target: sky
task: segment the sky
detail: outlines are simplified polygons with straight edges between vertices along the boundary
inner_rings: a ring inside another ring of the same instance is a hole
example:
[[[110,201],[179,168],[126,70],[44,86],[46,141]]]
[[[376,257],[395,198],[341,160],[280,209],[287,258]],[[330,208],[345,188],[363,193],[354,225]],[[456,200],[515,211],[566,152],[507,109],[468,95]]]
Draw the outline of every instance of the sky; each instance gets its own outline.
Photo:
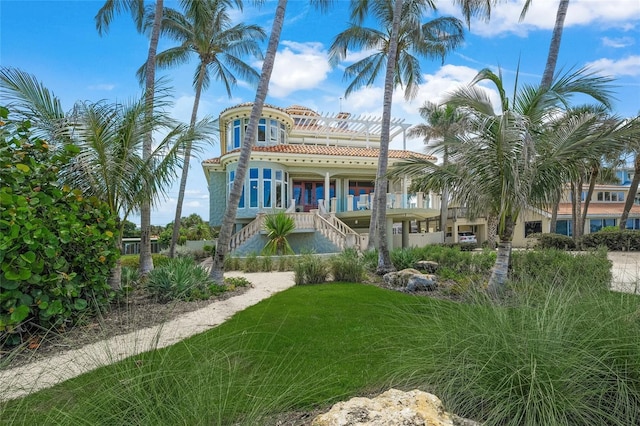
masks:
[[[129,13],[115,16],[108,33],[100,36],[96,30],[94,17],[104,1],[80,0],[0,0],[0,65],[18,68],[32,74],[61,99],[63,109],[70,110],[76,101],[126,101],[139,98],[143,93],[134,72],[146,61],[149,38],[137,33]],[[519,21],[523,0],[504,0],[493,8],[490,21],[473,20],[465,32],[465,43],[442,60],[421,60],[423,81],[414,100],[405,102],[401,89],[395,92],[391,114],[413,125],[421,122],[418,110],[426,101],[439,102],[451,91],[470,82],[479,70],[486,68],[502,73],[508,93],[512,93],[518,69],[518,84],[539,84],[544,68],[559,0],[534,0],[524,20]],[[348,0],[337,0],[329,12],[321,15],[302,0],[290,0],[266,103],[285,108],[297,103],[328,114],[344,111],[357,115],[381,116],[383,94],[382,79],[345,97],[344,93],[348,83],[343,77],[344,67],[365,56],[368,52],[350,52],[346,60],[332,69],[328,61],[328,51],[336,35],[349,26]],[[592,71],[615,78],[613,114],[623,117],[636,116],[640,111],[640,0],[571,0],[565,22],[557,69],[561,73],[588,66]],[[208,220],[209,197],[200,161],[219,156],[219,145],[213,144],[191,162],[182,216],[195,213]],[[170,114],[188,124],[194,100],[193,75],[197,62],[195,55],[191,62],[175,69],[158,73],[167,77],[173,90],[174,102]],[[228,97],[224,88],[213,81],[201,99],[199,118],[206,116],[217,117],[222,110],[237,104],[255,100],[255,88],[242,81],[233,89],[232,98]],[[246,0],[244,10],[233,12],[234,23],[259,24],[269,33],[277,1],[268,0],[259,9]],[[179,179],[153,210],[151,223],[163,226],[173,221],[179,184]],[[438,16],[462,17],[451,0],[435,0],[438,12],[425,17],[425,21]],[[425,147],[420,139],[406,141],[406,149],[423,152]],[[175,46],[175,41],[164,38],[160,40],[159,51]],[[391,143],[391,149],[403,149],[401,137]],[[245,59],[259,71],[261,63],[250,58]],[[165,0],[165,6],[178,8],[178,1]],[[130,220],[139,224],[139,216],[131,216]]]

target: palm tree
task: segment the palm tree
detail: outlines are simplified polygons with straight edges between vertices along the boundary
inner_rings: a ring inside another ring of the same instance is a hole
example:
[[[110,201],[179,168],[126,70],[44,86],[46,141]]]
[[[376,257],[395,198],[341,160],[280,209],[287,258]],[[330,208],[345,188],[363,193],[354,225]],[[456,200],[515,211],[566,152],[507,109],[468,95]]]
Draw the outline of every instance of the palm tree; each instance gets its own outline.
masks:
[[[263,250],[263,254],[270,255],[282,255],[293,254],[293,250],[290,245],[287,239],[288,235],[295,229],[295,222],[293,218],[289,216],[284,212],[278,212],[278,213],[267,215],[265,221],[264,228],[267,232],[267,237],[269,240]]]
[[[162,25],[162,31],[181,44],[156,54],[156,66],[160,69],[168,68],[187,62],[192,55],[197,55],[199,62],[195,70],[194,81],[195,97],[190,122],[191,127],[195,125],[202,91],[208,89],[212,76],[223,83],[229,97],[231,97],[231,89],[238,81],[232,70],[247,81],[254,83],[258,81],[259,75],[252,67],[242,60],[241,56],[249,54],[262,60],[259,42],[264,40],[266,36],[263,30],[258,26],[241,24],[231,25],[228,7],[230,1],[220,0],[197,1],[183,0],[184,14],[172,9],[166,9]],[[174,227],[169,252],[169,257],[174,257],[175,249],[179,235],[180,222],[191,154],[191,146],[187,145],[185,152],[185,157],[175,214]],[[144,77],[146,68],[139,69],[139,75]],[[237,4],[241,8],[242,4],[239,0]]]
[[[447,186],[452,190],[454,200],[467,207],[471,215],[487,213],[498,218],[498,254],[489,283],[489,291],[494,294],[500,293],[505,284],[511,252],[511,243],[515,224],[522,210],[531,206],[540,207],[548,205],[556,189],[564,183],[567,167],[577,158],[590,158],[595,150],[600,149],[598,139],[607,133],[591,137],[565,138],[555,148],[553,157],[540,150],[542,129],[569,103],[573,94],[586,94],[605,105],[609,104],[610,91],[608,86],[610,79],[593,75],[581,70],[558,78],[548,89],[532,86],[517,87],[511,99],[507,97],[501,76],[485,68],[478,74],[469,86],[456,91],[445,101],[462,109],[468,116],[469,132],[457,137],[456,144],[451,146],[453,161],[444,167],[415,159],[398,166],[394,173],[405,173],[416,177],[414,185],[424,190],[439,190]],[[500,96],[500,104],[496,112],[486,92],[475,85],[482,81],[492,82]],[[590,127],[582,125],[577,127],[585,134]],[[562,129],[555,129],[560,134]]]
[[[216,250],[213,260],[210,276],[215,282],[223,284],[224,259],[228,252],[237,212],[238,205],[242,192],[252,148],[256,138],[256,130],[267,94],[270,79],[282,29],[287,4],[287,0],[278,0],[271,32],[254,102],[242,144],[234,181],[230,192],[222,222]],[[312,4],[321,10],[326,10],[332,0],[311,0]]]
[[[405,87],[404,97],[408,100],[415,97],[418,87],[422,80],[418,59],[413,54],[427,58],[444,58],[446,54],[458,46],[464,39],[462,22],[453,17],[441,17],[421,24],[422,15],[428,10],[435,10],[435,4],[428,0],[398,0],[391,2],[384,0],[365,0],[355,4],[352,10],[351,17],[355,22],[346,30],[336,36],[329,53],[331,63],[335,65],[346,58],[349,49],[370,49],[376,51],[372,55],[345,68],[345,78],[352,79],[344,94],[348,96],[361,87],[373,84],[384,67],[385,77],[380,147],[374,203],[376,219],[371,221],[370,228],[371,239],[377,241],[379,257],[377,272],[382,274],[394,269],[389,254],[386,232],[386,197],[389,138],[392,96],[394,87],[400,85]],[[383,31],[362,26],[365,18],[371,14]]]
[[[145,98],[146,113],[149,118],[153,116],[155,88],[155,58],[157,50],[161,26],[163,7],[163,0],[156,0],[154,8],[154,17],[150,35],[150,41],[146,63]],[[122,12],[129,11],[136,25],[137,31],[142,33],[145,13],[144,0],[106,0],[95,17],[96,27],[100,35],[107,32],[110,24],[114,18],[114,14]],[[151,255],[150,226],[151,205],[145,201],[140,209],[141,225],[140,274],[144,276],[153,269],[153,261]],[[153,134],[149,132],[146,136],[143,146],[142,154],[144,159],[148,159],[152,153]]]
[[[443,105],[439,105],[431,102],[425,102],[423,106],[418,110],[425,123],[413,126],[407,133],[407,137],[422,137],[425,144],[428,145],[431,141],[435,139],[437,143],[432,147],[437,151],[442,151],[442,164],[446,166],[449,162],[449,144],[455,140],[455,137],[465,131],[465,116],[456,107],[447,104]],[[440,231],[445,232],[448,213],[448,201],[449,197],[448,190],[445,186],[442,191],[441,198],[440,227]]]
[[[165,194],[169,184],[176,175],[176,168],[180,166],[185,144],[193,140],[206,140],[216,132],[211,120],[202,120],[190,131],[183,125],[158,112],[149,118],[145,99],[124,104],[100,102],[96,103],[77,103],[71,113],[64,115],[63,121],[68,124],[63,134],[56,142],[60,144],[73,144],[79,148],[79,153],[65,169],[60,171],[61,181],[82,191],[83,196],[94,196],[107,203],[112,214],[120,219],[121,226],[118,243],[120,249],[122,235],[127,219],[132,212],[137,212],[144,203],[152,204]],[[41,130],[50,128],[61,120],[57,115],[57,102],[49,102],[48,99],[57,100],[35,77],[15,69],[2,69],[0,76],[0,87],[7,98],[14,101],[12,105],[21,110],[21,116],[42,124]],[[165,136],[146,160],[142,155],[145,136],[154,129],[161,129]],[[119,284],[119,269],[117,267],[110,284],[116,288]],[[53,110],[32,108],[29,104],[49,107]],[[161,107],[165,106],[163,96],[156,99]],[[53,117],[53,123],[47,123],[48,117]]]

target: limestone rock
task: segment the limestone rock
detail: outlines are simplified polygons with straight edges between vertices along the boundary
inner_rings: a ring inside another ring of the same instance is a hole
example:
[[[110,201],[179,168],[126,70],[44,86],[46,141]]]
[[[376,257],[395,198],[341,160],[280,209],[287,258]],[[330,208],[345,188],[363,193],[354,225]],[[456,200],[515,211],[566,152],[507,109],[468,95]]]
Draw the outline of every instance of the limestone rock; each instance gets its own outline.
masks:
[[[384,275],[383,278],[387,286],[398,289],[411,292],[426,290],[434,290],[437,286],[437,279],[435,275],[426,275],[415,269],[408,268],[403,270],[395,272],[391,272]]]
[[[406,291],[412,292],[419,291],[432,291],[436,289],[437,285],[437,279],[435,275],[429,275],[421,274],[411,276],[407,282]]]
[[[423,261],[419,261],[414,264],[415,269],[427,272],[432,274],[438,271],[439,265],[437,262],[433,261],[425,260],[421,260]]]
[[[372,399],[360,397],[353,398],[346,402],[341,402],[334,405],[329,412],[317,416],[312,422],[312,426],[455,426],[459,423],[453,418],[472,422],[467,424],[471,426],[480,426],[475,422],[460,418],[445,411],[439,398],[432,394],[417,390],[407,392],[391,389]]]

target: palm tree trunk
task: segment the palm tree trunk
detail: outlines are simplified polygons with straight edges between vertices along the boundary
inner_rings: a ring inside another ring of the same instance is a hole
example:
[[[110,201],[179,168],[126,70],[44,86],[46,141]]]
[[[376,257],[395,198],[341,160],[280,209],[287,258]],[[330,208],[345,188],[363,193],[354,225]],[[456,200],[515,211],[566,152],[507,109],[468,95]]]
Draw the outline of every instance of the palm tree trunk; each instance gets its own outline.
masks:
[[[448,216],[448,200],[449,196],[448,189],[445,187],[442,192],[441,197],[440,223],[440,231],[446,234],[446,228]]]
[[[506,221],[504,229],[500,236],[500,241],[498,245],[498,250],[496,259],[488,285],[488,290],[489,294],[495,297],[501,295],[504,290],[509,271],[510,259],[512,248],[512,241],[514,226],[514,221],[509,217],[504,220]]]
[[[374,198],[372,201],[370,222],[369,229],[369,237],[367,246],[367,250],[372,250],[378,247],[377,240],[377,234],[376,236],[377,228],[377,213],[378,209],[376,208],[377,196],[377,189],[374,193]]]
[[[497,244],[498,217],[494,215],[488,215],[487,221],[488,225],[488,236],[487,234],[489,248],[494,249],[496,248]]]
[[[585,198],[582,215],[583,226],[582,229],[583,230],[582,234],[584,234],[584,223],[586,219],[591,198],[593,195],[595,188],[596,181],[598,178],[599,168],[596,164],[592,168],[589,185],[588,191]],[[581,197],[581,192],[580,195]]]
[[[266,97],[284,20],[288,0],[278,0],[276,11],[258,86],[248,125],[244,137],[235,177],[227,203],[218,239],[216,252],[213,258],[213,264],[210,274],[211,279],[222,285],[224,278],[224,259],[229,250],[229,246],[236,217],[238,205],[241,195],[253,145],[255,141],[256,128],[261,114]]]
[[[392,262],[390,256],[387,238],[386,199],[388,155],[390,139],[390,128],[391,112],[395,70],[397,61],[398,41],[401,16],[402,12],[403,0],[396,0],[394,7],[394,14],[392,24],[392,30],[389,43],[388,59],[385,77],[382,121],[381,130],[380,153],[375,189],[377,214],[377,231],[376,236],[378,240],[378,266],[376,272],[382,274],[395,270]]]
[[[554,194],[554,198],[550,222],[550,233],[556,233],[557,225],[557,216],[559,208],[559,204],[561,199],[561,193],[562,189],[558,188]]]
[[[172,258],[175,256],[175,250],[179,237],[180,226],[182,210],[190,162],[192,146],[192,142],[190,139],[186,145],[184,155],[184,160],[180,184],[172,232],[172,237],[169,252],[169,257]],[[190,130],[193,130],[195,126],[204,79],[206,64],[201,61],[199,74],[195,89],[195,96],[190,123]]]
[[[146,113],[149,120],[153,115],[153,107],[154,103],[156,56],[157,49],[163,13],[163,0],[156,0],[154,19],[151,36],[146,67],[145,97]],[[147,196],[140,208],[141,224],[140,259],[139,271],[141,276],[146,276],[153,268],[153,262],[151,254],[150,229],[151,221],[151,200]],[[152,150],[152,130],[150,129],[144,140],[143,147],[142,158],[146,161],[150,158]]]
[[[542,88],[549,88],[551,85],[557,62],[563,30],[564,21],[568,10],[569,0],[560,0],[558,7],[556,18],[546,64],[541,83]]]
[[[626,227],[626,223],[631,209],[633,205],[635,200],[635,196],[637,192],[640,181],[640,153],[636,153],[634,163],[634,176],[631,183],[627,196],[623,210],[619,223],[619,229],[624,230]]]

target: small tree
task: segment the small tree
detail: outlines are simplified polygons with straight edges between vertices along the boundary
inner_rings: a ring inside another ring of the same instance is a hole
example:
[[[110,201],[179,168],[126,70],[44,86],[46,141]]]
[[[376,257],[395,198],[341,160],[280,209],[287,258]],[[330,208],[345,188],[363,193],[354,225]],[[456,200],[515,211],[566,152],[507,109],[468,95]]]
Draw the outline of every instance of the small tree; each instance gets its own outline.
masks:
[[[295,220],[283,212],[279,212],[279,213],[268,215],[265,222],[264,227],[268,233],[267,236],[269,239],[263,250],[263,254],[274,255],[272,254],[280,255],[293,254],[293,251],[287,239],[288,235],[295,229]]]

